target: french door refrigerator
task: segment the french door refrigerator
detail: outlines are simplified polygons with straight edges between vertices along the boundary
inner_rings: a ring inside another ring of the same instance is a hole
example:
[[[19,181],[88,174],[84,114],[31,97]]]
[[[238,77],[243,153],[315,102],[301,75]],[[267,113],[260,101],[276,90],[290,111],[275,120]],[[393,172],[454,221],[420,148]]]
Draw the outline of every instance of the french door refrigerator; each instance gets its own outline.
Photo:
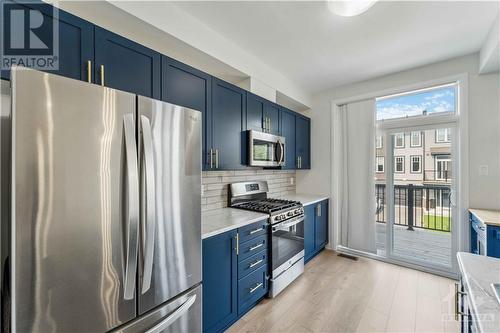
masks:
[[[27,69],[12,70],[11,203],[10,290],[11,332],[201,332],[201,112],[132,94],[75,80]]]

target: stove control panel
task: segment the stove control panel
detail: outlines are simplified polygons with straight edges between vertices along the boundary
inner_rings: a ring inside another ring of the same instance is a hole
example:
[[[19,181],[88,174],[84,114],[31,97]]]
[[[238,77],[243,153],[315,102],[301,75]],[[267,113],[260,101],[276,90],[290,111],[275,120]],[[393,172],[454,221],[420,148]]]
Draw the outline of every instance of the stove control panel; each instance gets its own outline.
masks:
[[[278,213],[274,215],[271,216],[271,223],[275,223],[280,222],[287,220],[296,216],[303,215],[304,211],[302,207],[298,208],[295,208],[284,212]]]

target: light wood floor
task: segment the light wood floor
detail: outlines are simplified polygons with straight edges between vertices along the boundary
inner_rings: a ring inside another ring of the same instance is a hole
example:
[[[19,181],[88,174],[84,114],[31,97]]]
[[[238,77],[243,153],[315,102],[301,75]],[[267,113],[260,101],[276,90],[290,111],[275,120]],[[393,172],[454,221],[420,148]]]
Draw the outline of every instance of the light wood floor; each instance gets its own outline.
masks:
[[[232,333],[241,332],[459,332],[459,325],[454,320],[454,281],[449,279],[369,259],[361,258],[356,261],[337,256],[335,252],[325,250],[307,265],[304,274],[277,297],[273,299],[265,299],[231,327],[228,331]]]

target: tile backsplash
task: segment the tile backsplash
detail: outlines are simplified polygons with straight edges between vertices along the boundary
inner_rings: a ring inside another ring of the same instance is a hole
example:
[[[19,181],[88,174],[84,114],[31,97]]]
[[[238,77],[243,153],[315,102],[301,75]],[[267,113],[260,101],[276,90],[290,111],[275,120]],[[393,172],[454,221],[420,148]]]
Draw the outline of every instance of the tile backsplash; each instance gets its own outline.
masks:
[[[295,194],[296,189],[295,185],[296,181],[296,174],[294,170],[260,170],[222,171],[204,171],[202,174],[202,211],[206,211],[223,208],[228,206],[228,184],[243,181],[267,180],[269,188],[268,196],[277,198],[291,194]]]

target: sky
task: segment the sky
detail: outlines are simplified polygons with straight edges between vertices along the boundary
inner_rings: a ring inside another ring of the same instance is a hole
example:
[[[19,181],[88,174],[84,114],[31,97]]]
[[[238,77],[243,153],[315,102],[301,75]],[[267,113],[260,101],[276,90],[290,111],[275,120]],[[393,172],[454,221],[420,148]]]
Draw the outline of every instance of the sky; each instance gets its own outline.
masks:
[[[428,114],[442,112],[455,112],[455,86],[449,86],[432,90],[409,95],[398,96],[391,98],[384,99],[376,101],[377,116],[377,120],[386,119],[397,118],[409,116],[421,115],[422,111],[426,110]]]

